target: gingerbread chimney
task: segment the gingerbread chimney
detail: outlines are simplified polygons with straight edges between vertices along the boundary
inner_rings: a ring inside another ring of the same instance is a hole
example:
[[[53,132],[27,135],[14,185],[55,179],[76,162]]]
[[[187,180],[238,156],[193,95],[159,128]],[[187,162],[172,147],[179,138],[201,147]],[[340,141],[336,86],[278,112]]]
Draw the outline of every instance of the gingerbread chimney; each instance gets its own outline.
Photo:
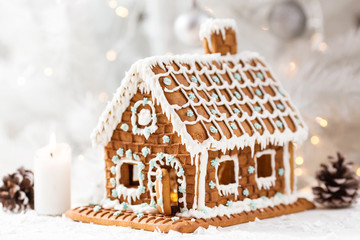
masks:
[[[236,28],[236,24],[234,20],[230,19],[209,19],[202,24],[199,32],[200,38],[203,42],[204,49],[206,54],[219,53],[222,55],[231,54],[237,54]]]

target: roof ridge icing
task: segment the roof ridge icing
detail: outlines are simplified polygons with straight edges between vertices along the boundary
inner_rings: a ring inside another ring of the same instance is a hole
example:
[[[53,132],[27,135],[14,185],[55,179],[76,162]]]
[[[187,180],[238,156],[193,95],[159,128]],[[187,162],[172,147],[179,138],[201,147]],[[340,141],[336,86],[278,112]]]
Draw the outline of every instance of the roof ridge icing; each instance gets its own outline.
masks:
[[[205,140],[201,142],[191,136],[187,130],[186,124],[192,124],[182,120],[176,111],[180,106],[170,104],[164,94],[172,89],[163,88],[160,83],[159,78],[169,74],[165,65],[173,63],[190,65],[190,71],[195,72],[196,70],[195,63],[201,63],[205,65],[212,65],[212,61],[220,62],[224,65],[228,62],[232,62],[235,66],[239,65],[239,61],[247,62],[256,58],[265,63],[264,59],[260,57],[258,53],[250,52],[246,51],[235,55],[230,55],[220,56],[220,54],[192,55],[187,54],[183,55],[157,56],[147,58],[139,60],[132,65],[115,94],[113,99],[108,104],[91,136],[93,145],[106,146],[110,140],[113,132],[117,125],[121,120],[122,114],[128,106],[132,97],[134,96],[138,88],[145,93],[152,93],[153,101],[161,105],[164,114],[169,118],[173,125],[174,130],[178,133],[187,149],[192,155],[196,154],[207,149],[213,148],[225,151],[228,149],[250,147],[254,149],[255,143],[259,143],[264,148],[269,144],[283,145],[286,141],[293,141],[300,144],[307,138],[307,128],[296,108],[291,104],[292,110],[286,109],[281,115],[276,111],[274,116],[283,116],[282,114],[287,114],[291,111],[297,116],[296,120],[301,121],[301,127],[297,127],[295,133],[288,128],[284,128],[282,132],[277,129],[271,134],[266,128],[261,135],[257,130],[251,136],[245,132],[240,136],[233,135],[229,138],[222,137],[219,141],[210,136]],[[155,74],[152,69],[157,65],[166,72],[164,73]],[[273,99],[283,98],[290,102],[288,95],[284,92],[280,95]],[[238,121],[242,119],[251,121],[251,117],[245,114]],[[245,103],[254,101],[243,95]],[[215,121],[213,116],[208,119],[203,119],[200,121]],[[221,87],[226,88],[230,88],[233,86],[226,83]],[[264,110],[265,117],[272,117],[272,115]],[[264,96],[262,101],[259,97],[258,102],[264,101],[270,97]],[[225,121],[230,124],[228,120],[237,118],[232,116]],[[278,87],[282,89],[281,84],[275,80]],[[220,71],[218,68],[212,72]],[[241,128],[240,123],[236,124]],[[282,124],[286,125],[285,120]],[[197,87],[191,86],[195,89]],[[197,103],[190,103],[193,105]]]

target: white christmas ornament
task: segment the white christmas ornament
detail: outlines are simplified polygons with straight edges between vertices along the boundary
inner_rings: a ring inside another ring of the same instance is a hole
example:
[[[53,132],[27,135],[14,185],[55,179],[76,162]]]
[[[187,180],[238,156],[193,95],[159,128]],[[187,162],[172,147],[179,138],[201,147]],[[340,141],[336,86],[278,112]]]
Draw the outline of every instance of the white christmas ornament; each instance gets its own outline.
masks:
[[[209,14],[195,6],[189,11],[178,16],[174,24],[174,32],[177,38],[181,42],[184,44],[192,46],[201,45],[201,42],[199,38],[200,25],[211,16]]]
[[[275,5],[270,12],[269,19],[269,23],[272,33],[281,39],[286,40],[290,40],[296,38],[300,36],[305,32],[307,20],[303,7],[295,0],[285,0]]]

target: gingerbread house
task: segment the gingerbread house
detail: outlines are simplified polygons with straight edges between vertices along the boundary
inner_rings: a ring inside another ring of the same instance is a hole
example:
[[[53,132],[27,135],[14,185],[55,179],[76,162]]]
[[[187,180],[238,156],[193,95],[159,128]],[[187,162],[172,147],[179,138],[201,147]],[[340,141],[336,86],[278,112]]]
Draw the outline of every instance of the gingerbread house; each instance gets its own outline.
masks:
[[[69,211],[67,215],[76,220],[110,225],[129,226],[140,229],[167,231],[191,232],[200,227],[206,227],[210,225],[224,226],[290,213],[312,208],[312,204],[304,199],[298,198],[296,194],[294,163],[296,144],[300,144],[307,138],[307,128],[299,113],[282,87],[262,57],[252,52],[237,53],[236,28],[234,20],[208,20],[201,28],[200,36],[203,41],[206,54],[151,57],[137,61],[126,74],[112,101],[108,105],[92,135],[93,144],[104,148],[105,152],[106,189],[107,199],[99,205],[79,208]]]

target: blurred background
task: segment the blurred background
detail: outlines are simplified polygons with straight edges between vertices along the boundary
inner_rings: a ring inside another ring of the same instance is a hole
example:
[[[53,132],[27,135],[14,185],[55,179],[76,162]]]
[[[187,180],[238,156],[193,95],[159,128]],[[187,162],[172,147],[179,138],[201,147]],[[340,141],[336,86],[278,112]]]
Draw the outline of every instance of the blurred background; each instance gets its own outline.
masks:
[[[54,131],[59,142],[65,142],[71,145],[73,153],[72,184],[73,203],[80,204],[101,201],[104,178],[102,151],[92,149],[89,136],[103,110],[122,80],[124,74],[137,59],[155,55],[191,53],[202,53],[202,47],[198,34],[200,24],[209,17],[234,18],[238,26],[238,40],[239,50],[249,50],[258,52],[265,57],[301,112],[309,127],[310,134],[307,142],[298,149],[297,165],[298,187],[303,188],[315,184],[314,175],[321,162],[327,162],[327,156],[340,151],[355,163],[358,175],[360,175],[360,32],[360,3],[356,0],[200,0],[90,0],[0,0],[0,177],[23,165],[32,170],[34,151],[48,143],[50,133]]]

